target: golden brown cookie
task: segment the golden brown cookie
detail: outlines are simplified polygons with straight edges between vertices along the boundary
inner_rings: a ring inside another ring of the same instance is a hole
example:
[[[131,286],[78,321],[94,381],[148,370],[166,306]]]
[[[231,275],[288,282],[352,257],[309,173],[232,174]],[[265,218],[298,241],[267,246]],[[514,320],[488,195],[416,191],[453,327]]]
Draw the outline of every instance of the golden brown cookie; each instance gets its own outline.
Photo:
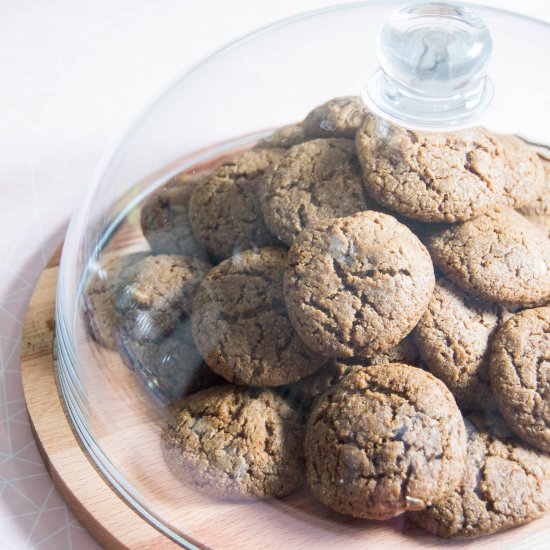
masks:
[[[540,158],[523,140],[511,135],[496,135],[503,148],[504,174],[504,181],[503,200],[501,204],[515,208],[519,208],[536,200],[543,193],[545,185],[544,169]]]
[[[367,112],[367,110],[359,96],[343,96],[334,98],[320,105],[311,111],[302,122],[283,126],[259,141],[254,148],[289,148],[299,143],[318,138],[354,138],[356,132],[362,124]]]
[[[419,366],[419,354],[417,346],[412,336],[413,335],[408,335],[393,347],[387,350],[374,353],[365,357],[366,364],[371,365],[384,365],[394,363],[400,363],[413,366]]]
[[[308,413],[318,398],[327,390],[338,382],[343,375],[353,369],[367,368],[371,365],[388,365],[394,363],[401,363],[412,366],[419,366],[418,350],[411,335],[409,335],[390,350],[379,352],[364,358],[353,357],[349,358],[335,358],[330,360],[324,366],[308,376],[295,383],[282,386],[277,390],[298,410]]]
[[[130,337],[123,331],[117,333],[116,338],[118,349],[127,366],[134,371],[145,390],[154,400],[162,405],[179,400],[183,397],[209,387],[225,383],[224,379],[215,374],[204,362],[201,356],[196,349],[192,338],[190,320],[186,320],[178,324],[174,332],[168,336],[157,341],[137,341]]]
[[[315,496],[336,511],[357,517],[375,519],[386,519],[410,510],[419,510],[439,500],[459,485],[462,476],[466,449],[466,435],[462,416],[452,396],[443,383],[425,371],[407,365],[391,364],[352,370],[318,400],[309,419],[304,448],[306,457],[308,482]]]
[[[124,318],[124,329],[136,340],[153,340],[169,334],[174,330],[182,316],[190,314],[193,296],[199,284],[210,268],[210,264],[197,258],[174,255],[149,255],[127,269],[118,288],[115,305]]]
[[[278,149],[257,149],[240,154],[221,165],[216,171],[206,178],[205,182],[196,188],[191,198],[189,215],[193,234],[200,244],[216,259],[226,258],[241,250],[277,244],[277,239],[269,232],[262,215],[258,193],[258,186],[268,172],[282,156],[282,151]]]
[[[372,203],[364,190],[361,171],[355,150],[354,141],[346,139],[314,139],[291,148],[282,158],[273,172],[261,182],[259,189],[261,204],[265,220],[271,232],[290,246],[297,236],[304,228],[321,219],[351,215],[360,211],[367,210]]]
[[[285,149],[293,146],[306,140],[301,124],[290,124],[277,129],[272,133],[263,138],[255,145],[254,149],[269,148],[278,148]]]
[[[339,357],[367,356],[392,348],[412,330],[428,304],[435,282],[432,262],[424,246],[411,231],[391,216],[372,211],[368,211],[348,217],[322,220],[302,231],[290,250],[288,268],[285,273],[285,299],[291,321],[300,336],[311,349],[328,356]]]
[[[201,391],[186,398],[174,412],[162,433],[162,447],[165,459],[172,472],[186,484],[203,493],[228,498],[263,498],[275,496],[284,496],[300,486],[304,479],[302,446],[303,430],[299,415],[279,396],[268,390],[257,390],[231,385],[224,385]]]
[[[444,278],[440,278],[437,283],[429,304],[413,332],[422,361],[430,371],[444,382],[462,406],[477,407],[486,399],[489,391],[489,360],[492,338],[500,323],[509,315],[506,310],[499,305],[481,300],[466,294]]]
[[[545,184],[539,197],[533,201],[519,209],[519,212],[544,231],[550,237],[550,161],[544,159],[542,160],[545,172]]]
[[[204,182],[206,176],[202,174],[186,173],[180,173],[172,178],[164,185],[149,196],[143,205],[140,217],[142,231],[150,246],[153,253],[159,253],[185,255],[195,255],[201,253],[201,249],[192,233],[189,217],[189,205],[192,194],[196,187]]]
[[[526,441],[536,447],[550,452],[550,306],[521,311],[508,320],[497,332],[492,348],[490,368],[491,382],[498,407],[511,428]]]
[[[503,191],[503,177],[502,146],[495,136],[483,128],[476,128],[450,133],[423,133],[404,129],[369,114],[356,136],[357,151],[363,170],[366,188],[369,194],[379,203],[406,216],[427,222],[452,222],[470,219],[488,210],[500,202]]]
[[[121,256],[110,257],[99,270],[92,274],[83,295],[83,312],[85,321],[92,338],[102,346],[109,349],[117,349],[115,334],[122,329],[123,315],[115,306],[118,294],[118,289],[127,271],[132,265],[146,257],[148,253],[140,252]]]
[[[452,280],[465,291],[486,300],[521,305],[543,302],[550,298],[550,242],[540,230],[515,211],[508,208],[499,208],[471,220],[450,226],[439,228],[427,238],[427,245],[435,264]]]
[[[304,135],[309,139],[320,138],[330,138],[339,137],[354,138],[357,131],[361,126],[368,112],[361,99],[357,96],[340,96],[332,99],[314,109],[309,113],[301,124]]]
[[[318,398],[326,391],[337,383],[343,375],[349,371],[353,367],[342,361],[334,360],[329,360],[325,365],[313,373],[303,378],[297,382],[278,387],[276,391],[281,395],[297,410],[304,414],[304,420],[307,420],[307,416]]]
[[[502,437],[496,429],[491,429],[477,417],[469,417],[474,423],[466,422],[468,438],[464,478],[457,488],[438,502],[422,511],[409,514],[409,518],[428,531],[442,537],[470,538],[483,536],[526,523],[550,512],[550,456],[535,450],[514,437]]]
[[[315,371],[326,362],[325,358],[309,350],[296,333],[288,318],[283,298],[283,273],[287,265],[287,251],[280,248],[262,248],[257,251],[249,250],[227,259],[211,270],[198,289],[193,304],[193,335],[198,349],[211,369],[229,381],[240,384],[275,386],[291,383]]]

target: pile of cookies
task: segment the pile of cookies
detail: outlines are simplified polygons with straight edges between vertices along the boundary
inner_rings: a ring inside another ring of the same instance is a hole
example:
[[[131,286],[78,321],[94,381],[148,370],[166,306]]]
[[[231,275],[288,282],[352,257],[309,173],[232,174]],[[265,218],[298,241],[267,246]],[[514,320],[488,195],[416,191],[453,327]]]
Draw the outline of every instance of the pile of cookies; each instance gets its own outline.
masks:
[[[84,295],[86,320],[93,338],[106,348],[118,350],[155,400],[171,406],[161,443],[169,469],[187,484],[216,497],[245,498],[282,497],[307,482],[313,495],[335,511],[357,517],[384,520],[408,511],[411,520],[442,537],[476,537],[524,523],[550,511],[550,164],[516,137],[497,135],[481,127],[450,133],[423,133],[400,128],[369,113],[357,97],[338,97],[316,108],[301,123],[282,128],[250,149],[231,156],[210,171],[180,173],[149,197],[141,209],[141,227],[151,252],[113,257],[90,282]]]

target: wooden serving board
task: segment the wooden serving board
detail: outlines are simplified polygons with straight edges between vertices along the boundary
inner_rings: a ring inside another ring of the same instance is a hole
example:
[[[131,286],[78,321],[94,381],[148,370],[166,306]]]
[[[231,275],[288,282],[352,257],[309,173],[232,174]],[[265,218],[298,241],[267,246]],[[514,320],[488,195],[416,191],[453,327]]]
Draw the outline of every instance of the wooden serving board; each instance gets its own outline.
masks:
[[[488,549],[550,548],[550,517],[506,532],[472,541],[448,541],[428,535],[401,517],[385,522],[363,521],[339,515],[320,504],[304,489],[287,498],[245,503],[215,500],[195,493],[172,476],[162,458],[158,439],[162,415],[148,399],[135,379],[115,353],[96,350],[93,359],[105,367],[104,377],[93,371],[83,373],[88,386],[94,419],[91,425],[96,439],[123,476],[141,491],[147,506],[163,518],[187,540],[202,548],[246,549],[275,548],[356,549],[373,548],[396,549],[464,547]],[[120,497],[100,473],[82,446],[68,416],[58,387],[54,354],[54,310],[59,256],[55,255],[42,274],[29,306],[22,342],[21,367],[25,395],[35,438],[54,483],[74,513],[103,546],[115,549],[172,549],[180,547],[145,520]]]

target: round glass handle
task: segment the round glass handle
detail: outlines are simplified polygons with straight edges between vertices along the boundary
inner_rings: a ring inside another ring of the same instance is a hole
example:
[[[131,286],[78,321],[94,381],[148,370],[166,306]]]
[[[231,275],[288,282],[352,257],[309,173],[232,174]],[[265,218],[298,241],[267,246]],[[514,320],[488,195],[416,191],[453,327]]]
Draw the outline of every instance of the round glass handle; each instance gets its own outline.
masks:
[[[384,24],[378,35],[377,50],[380,67],[363,91],[363,98],[370,107],[381,114],[405,126],[435,130],[443,130],[467,124],[487,107],[493,97],[493,88],[486,71],[492,48],[491,34],[483,21],[468,9],[458,5],[439,3],[410,5],[395,12]]]

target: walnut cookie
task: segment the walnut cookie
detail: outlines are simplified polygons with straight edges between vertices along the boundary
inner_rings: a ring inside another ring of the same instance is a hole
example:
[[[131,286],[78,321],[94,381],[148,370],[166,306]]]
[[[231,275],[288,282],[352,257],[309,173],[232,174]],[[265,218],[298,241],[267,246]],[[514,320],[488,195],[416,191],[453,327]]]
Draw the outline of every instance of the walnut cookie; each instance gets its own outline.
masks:
[[[271,232],[290,246],[297,236],[304,228],[321,219],[346,216],[369,209],[372,204],[364,189],[362,175],[355,150],[354,141],[346,139],[315,139],[293,147],[284,155],[270,175],[263,180],[259,187],[260,200],[265,220]]]
[[[490,369],[491,382],[498,407],[511,428],[521,437],[532,445],[550,453],[550,306],[521,311],[508,320],[499,330],[495,338],[492,349]]]
[[[308,483],[314,494],[324,503],[339,512],[367,519],[386,519],[410,510],[419,510],[439,500],[459,485],[462,477],[466,452],[466,434],[462,416],[452,396],[443,383],[427,372],[407,365],[391,364],[352,370],[318,399],[309,419],[305,442]]]
[[[199,284],[211,267],[209,263],[197,258],[175,255],[160,254],[148,256],[135,263],[127,269],[119,286],[116,301],[116,307],[122,313],[125,331],[137,340],[153,340],[169,334],[174,331],[181,317],[190,314],[193,295]]]
[[[299,415],[280,397],[268,389],[258,390],[226,384],[198,392],[188,397],[175,409],[162,433],[162,449],[168,466],[179,479],[203,493],[229,498],[262,498],[286,495],[300,486],[304,477],[303,454],[302,450],[303,428]]]
[[[289,321],[283,298],[283,274],[287,264],[287,254],[284,248],[267,248],[245,251],[224,261],[210,271],[198,289],[193,304],[193,334],[197,348],[213,371],[236,384],[276,386],[294,382],[312,373],[323,365],[327,359],[312,351],[301,340]]]
[[[434,292],[427,308],[413,332],[423,364],[436,376],[444,382],[460,404],[467,407],[479,407],[485,402],[489,393],[489,360],[492,338],[498,327],[510,314],[502,306],[467,295],[445,278],[441,278],[437,282]]]
[[[501,435],[502,429],[494,426],[478,416],[471,416],[465,421],[468,437],[464,476],[459,486],[445,497],[422,511],[408,514],[409,518],[428,531],[442,537],[470,538],[483,536],[526,523],[550,512],[550,457],[531,448],[510,433]]]
[[[282,394],[297,408],[308,413],[316,400],[327,390],[336,384],[343,375],[355,368],[367,368],[371,365],[388,365],[392,363],[402,363],[416,367],[419,363],[418,350],[410,334],[394,347],[384,352],[379,352],[364,358],[335,358],[331,360],[319,370],[295,383],[286,385],[280,388]]]
[[[106,260],[101,268],[91,276],[83,296],[83,306],[84,318],[91,336],[98,343],[105,348],[114,350],[118,347],[115,338],[116,333],[121,330],[123,321],[123,314],[117,309],[116,304],[119,293],[119,288],[123,282],[127,269],[147,256],[146,251],[120,256],[115,256]]]
[[[541,194],[536,200],[526,205],[519,209],[519,212],[544,231],[545,231],[550,239],[550,160],[542,159],[545,172],[545,185]]]
[[[185,255],[199,255],[204,254],[192,233],[189,216],[189,207],[191,196],[195,189],[204,182],[206,176],[202,174],[182,173],[176,175],[163,186],[148,197],[141,210],[140,219],[142,231],[151,248],[153,253],[159,253]]]
[[[372,211],[367,211],[348,217],[323,220],[302,231],[289,251],[288,266],[285,272],[284,294],[290,320],[304,342],[313,350],[321,354],[334,357],[367,357],[377,352],[387,350],[398,344],[414,327],[427,306],[435,284],[433,266],[426,248],[411,231],[391,216]]]
[[[191,332],[190,320],[186,319],[178,325],[173,333],[157,341],[149,341],[145,340],[137,341],[123,332],[118,333],[116,339],[119,351],[128,368],[136,373],[138,379],[147,393],[158,403],[163,406],[179,400],[185,396],[206,388],[224,383],[224,379],[215,374],[205,363],[195,347]]]
[[[278,149],[258,149],[239,154],[223,164],[207,177],[203,184],[197,187],[191,197],[189,214],[193,235],[197,240],[214,259],[219,260],[226,258],[241,250],[278,244],[278,239],[269,232],[262,215],[258,193],[258,185],[268,172],[282,156],[282,151]]]
[[[302,122],[284,126],[278,129],[258,143],[255,148],[289,148],[299,143],[318,138],[354,138],[355,134],[364,121],[368,111],[358,96],[341,96],[330,100],[313,109]]]
[[[485,300],[527,307],[534,303],[545,303],[550,297],[550,243],[545,234],[513,209],[500,207],[468,221],[438,228],[427,238],[427,246],[436,265],[454,282],[465,291]]]
[[[505,165],[504,174],[504,188],[502,204],[514,208],[520,208],[533,202],[543,194],[546,185],[544,164],[541,158],[521,139],[512,135],[503,135],[497,134],[497,138],[503,147],[503,160]]]
[[[536,198],[542,187],[542,171],[538,157],[509,137],[500,139],[485,129],[480,127],[449,133],[431,133],[406,130],[369,114],[356,136],[358,155],[363,168],[366,188],[372,198],[383,205],[404,215],[424,222],[453,222],[471,219],[505,202],[518,207]],[[510,157],[516,162],[531,166],[530,170],[511,168]]]

